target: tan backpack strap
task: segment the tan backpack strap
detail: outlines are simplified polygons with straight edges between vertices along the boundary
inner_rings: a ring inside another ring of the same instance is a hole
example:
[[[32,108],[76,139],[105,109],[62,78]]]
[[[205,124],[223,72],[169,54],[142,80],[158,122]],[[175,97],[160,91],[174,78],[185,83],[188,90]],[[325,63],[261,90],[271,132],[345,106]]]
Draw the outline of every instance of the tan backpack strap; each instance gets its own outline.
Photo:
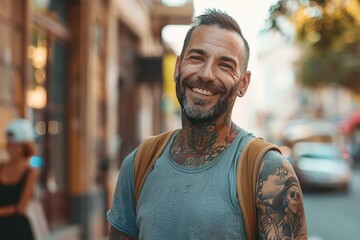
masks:
[[[137,204],[140,194],[142,188],[147,176],[158,157],[161,155],[168,143],[171,137],[177,130],[171,130],[156,136],[154,136],[144,139],[139,145],[135,157],[134,162],[135,186],[134,191],[136,204]]]
[[[261,161],[263,158],[264,154],[270,150],[276,150],[281,153],[280,149],[275,145],[267,142],[260,138],[256,138],[246,145],[241,154],[238,162],[237,169],[237,193],[240,206],[242,212],[246,235],[247,239],[257,239],[257,231],[256,200],[256,191],[257,177]]]

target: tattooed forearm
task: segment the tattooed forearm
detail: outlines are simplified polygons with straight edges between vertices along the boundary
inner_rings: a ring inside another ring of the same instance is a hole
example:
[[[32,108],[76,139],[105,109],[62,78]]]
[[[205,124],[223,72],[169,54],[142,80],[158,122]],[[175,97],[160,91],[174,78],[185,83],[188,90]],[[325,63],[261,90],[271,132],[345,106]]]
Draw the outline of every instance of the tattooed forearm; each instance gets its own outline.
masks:
[[[109,240],[136,240],[136,239],[118,230],[112,226],[111,227],[110,229]]]
[[[257,189],[257,201],[258,219],[259,239],[296,239],[300,240],[307,239],[306,224],[303,201],[303,197],[299,183],[293,170],[289,163],[285,160],[277,164],[272,161],[267,161],[265,160],[262,165],[260,170]]]

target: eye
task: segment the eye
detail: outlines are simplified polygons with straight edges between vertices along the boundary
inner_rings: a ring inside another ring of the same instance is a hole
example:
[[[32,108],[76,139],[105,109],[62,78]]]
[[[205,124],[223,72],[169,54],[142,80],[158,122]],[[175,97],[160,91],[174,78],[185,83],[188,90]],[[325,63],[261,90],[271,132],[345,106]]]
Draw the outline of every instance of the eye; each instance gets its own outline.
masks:
[[[294,191],[291,191],[290,193],[290,197],[293,198],[295,198],[296,194]]]
[[[193,55],[189,57],[190,60],[197,61],[202,61],[202,57],[197,55]]]
[[[228,70],[232,70],[233,72],[234,68],[232,65],[231,65],[225,62],[221,63],[218,65],[223,68]]]

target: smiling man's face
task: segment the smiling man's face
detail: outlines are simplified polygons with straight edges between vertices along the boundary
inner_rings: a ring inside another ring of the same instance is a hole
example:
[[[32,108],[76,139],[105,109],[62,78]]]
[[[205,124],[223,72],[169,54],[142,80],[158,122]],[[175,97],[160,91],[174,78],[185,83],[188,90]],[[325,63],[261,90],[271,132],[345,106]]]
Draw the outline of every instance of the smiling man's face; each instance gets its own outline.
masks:
[[[183,58],[178,57],[175,70],[176,82],[176,93],[184,113],[189,120],[204,121],[214,120],[226,114],[230,116],[237,95],[245,93],[250,80],[250,72],[245,71],[243,65],[243,59],[244,43],[240,36],[235,32],[224,29],[221,29],[217,26],[204,26],[197,27],[193,32],[192,36]]]

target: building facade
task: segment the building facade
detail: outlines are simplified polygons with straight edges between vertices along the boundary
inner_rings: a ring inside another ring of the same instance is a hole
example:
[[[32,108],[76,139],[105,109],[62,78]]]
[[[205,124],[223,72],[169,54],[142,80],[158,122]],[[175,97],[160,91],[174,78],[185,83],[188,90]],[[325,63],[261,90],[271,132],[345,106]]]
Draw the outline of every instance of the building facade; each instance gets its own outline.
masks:
[[[80,239],[98,239],[106,235],[108,227],[105,218],[106,210],[110,207],[111,189],[107,173],[118,169],[124,156],[128,154],[144,136],[158,133],[163,130],[163,117],[161,105],[162,85],[162,58],[164,47],[161,38],[161,29],[168,24],[189,24],[193,13],[192,0],[181,6],[170,7],[157,0],[66,0],[0,0],[0,34],[3,36],[0,41],[0,70],[2,78],[0,82],[0,131],[4,132],[6,124],[15,117],[25,117],[32,121],[36,130],[36,140],[39,156],[42,160],[38,195],[41,200],[51,234],[75,236]],[[0,137],[0,159],[6,161],[5,138],[3,133]]]

